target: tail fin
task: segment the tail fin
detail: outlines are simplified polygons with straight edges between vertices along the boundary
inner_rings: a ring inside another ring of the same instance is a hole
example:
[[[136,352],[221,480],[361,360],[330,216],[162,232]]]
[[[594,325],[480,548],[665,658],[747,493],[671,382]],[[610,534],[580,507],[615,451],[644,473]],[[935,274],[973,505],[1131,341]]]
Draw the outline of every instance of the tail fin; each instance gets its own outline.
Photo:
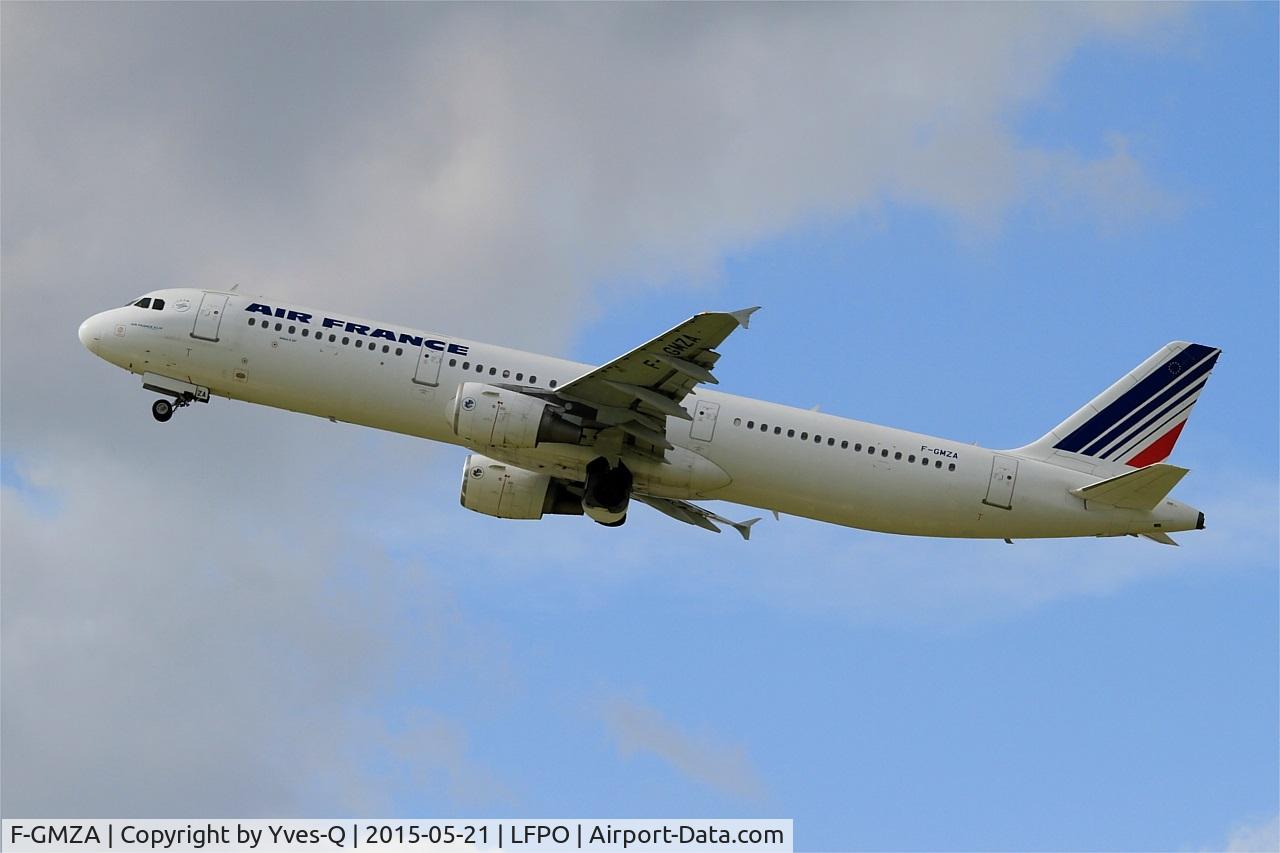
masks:
[[[1176,341],[1168,344],[1037,441],[1015,451],[1023,455],[1048,460],[1085,457],[1082,461],[1120,463],[1139,468],[1163,461],[1168,457],[1220,354],[1220,349],[1199,344]]]

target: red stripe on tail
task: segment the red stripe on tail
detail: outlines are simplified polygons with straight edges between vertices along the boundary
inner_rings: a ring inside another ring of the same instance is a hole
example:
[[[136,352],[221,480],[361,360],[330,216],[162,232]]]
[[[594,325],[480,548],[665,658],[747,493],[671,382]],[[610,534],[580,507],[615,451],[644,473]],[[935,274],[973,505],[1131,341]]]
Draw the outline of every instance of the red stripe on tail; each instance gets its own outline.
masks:
[[[1128,461],[1128,465],[1139,468],[1163,461],[1169,456],[1186,422],[1185,420],[1178,424],[1136,456]]]

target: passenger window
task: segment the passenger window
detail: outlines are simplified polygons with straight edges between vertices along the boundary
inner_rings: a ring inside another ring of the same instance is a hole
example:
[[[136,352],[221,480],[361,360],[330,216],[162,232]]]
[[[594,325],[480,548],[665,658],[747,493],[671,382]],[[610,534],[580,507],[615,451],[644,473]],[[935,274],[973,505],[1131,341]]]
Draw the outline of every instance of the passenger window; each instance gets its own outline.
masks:
[[[779,426],[775,426],[773,430],[774,434],[777,435],[781,435],[782,433],[782,428]]]
[[[494,376],[495,376],[497,371],[495,367],[490,367],[489,370],[489,375]]]
[[[747,423],[747,428],[750,429],[754,429],[755,425],[755,424],[753,420],[748,420]]]
[[[362,339],[356,339],[355,344],[356,348],[361,348],[363,347],[363,343]]]
[[[248,325],[252,326],[256,325],[256,318],[250,317],[248,320]]]
[[[403,348],[399,347],[397,347],[395,351],[395,355],[399,356],[403,355]]]
[[[948,468],[949,471],[955,471],[956,467],[955,463],[949,463]]]
[[[516,376],[517,381],[521,381],[522,382],[524,378],[522,372],[518,372],[517,371]]]
[[[464,361],[462,365],[463,370],[469,370],[470,368],[470,363]]]
[[[510,378],[511,374],[510,370],[508,370],[504,369],[502,373],[502,378],[506,379]]]
[[[449,366],[452,367],[456,366],[458,360],[454,359],[450,359],[449,362]],[[397,354],[399,354],[399,350],[398,349]]]
[[[282,324],[280,323],[276,323],[274,329],[278,332],[282,330]]]
[[[908,462],[913,464],[916,460],[916,458],[914,454],[912,454],[908,456]]]
[[[288,333],[292,335],[296,333],[296,326],[290,326],[288,330]]]
[[[308,337],[309,335],[309,331],[307,328],[303,328],[302,331],[302,336],[304,337]]]
[[[553,379],[551,381],[550,379],[549,387],[554,389],[557,385],[557,380]]]
[[[938,470],[942,468],[942,462],[939,460],[935,462],[935,466]]]
[[[478,374],[482,374],[484,372],[484,368],[482,364],[477,364],[475,370]]]
[[[152,306],[151,306],[153,310],[162,310],[165,304],[164,300],[159,298],[153,299]]]
[[[872,446],[868,446],[868,452],[870,455],[874,455],[876,451],[874,447]]]
[[[862,449],[862,445],[859,443],[855,443],[854,448],[855,452],[860,452]]]
[[[926,467],[928,466],[929,462],[930,461],[926,458],[922,457],[921,460],[922,464]]]
[[[530,375],[529,380],[530,384],[535,384],[537,383],[537,379],[536,375]]]
[[[768,431],[768,425],[762,422],[760,425],[760,429],[763,433]]]
[[[742,420],[740,417],[736,417],[733,421],[734,426],[739,426],[742,424]]]
[[[788,429],[787,432],[787,436],[790,437],[794,437],[795,433],[794,429]]]
[[[382,348],[382,352],[385,354],[390,352],[390,348],[389,345],[384,344]]]
[[[849,444],[847,440],[842,440],[841,443],[841,449],[847,449],[849,445]]]
[[[350,338],[346,336],[345,335],[342,339],[342,343],[345,347],[345,345],[349,345],[350,341]]]
[[[828,438],[827,441],[828,446],[834,446],[835,444],[835,439],[833,438]]]
[[[886,449],[882,449],[881,451],[881,455],[883,458],[887,458],[889,454],[888,450]]]
[[[330,334],[328,337],[328,341],[332,343],[333,342],[335,342],[336,338],[334,334]]]
[[[902,458],[902,453],[900,452],[895,452],[894,457],[895,460],[901,460]]]
[[[801,438],[802,440],[806,440],[808,439],[808,435],[807,431],[801,433]]]

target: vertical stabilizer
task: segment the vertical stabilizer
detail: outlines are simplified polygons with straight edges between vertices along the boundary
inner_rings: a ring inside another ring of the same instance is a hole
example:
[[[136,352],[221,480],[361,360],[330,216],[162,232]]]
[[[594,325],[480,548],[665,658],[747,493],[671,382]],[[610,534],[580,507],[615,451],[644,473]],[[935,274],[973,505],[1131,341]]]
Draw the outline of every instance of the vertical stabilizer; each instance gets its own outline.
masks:
[[[1013,452],[1049,461],[1072,459],[1079,461],[1120,463],[1139,468],[1161,462],[1169,456],[1220,354],[1220,349],[1204,345],[1179,341],[1168,344],[1037,441]]]

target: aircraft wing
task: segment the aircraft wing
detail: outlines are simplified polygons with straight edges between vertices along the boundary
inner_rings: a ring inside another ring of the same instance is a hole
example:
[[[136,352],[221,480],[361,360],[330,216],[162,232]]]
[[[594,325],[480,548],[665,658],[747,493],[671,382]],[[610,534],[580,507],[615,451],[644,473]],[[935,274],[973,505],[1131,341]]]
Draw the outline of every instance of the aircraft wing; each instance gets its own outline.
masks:
[[[751,527],[761,518],[753,518],[743,522],[735,522],[697,505],[685,501],[635,494],[634,498],[673,518],[717,533],[721,532],[714,522],[731,527],[737,531],[745,540],[749,540]]]
[[[660,457],[672,447],[665,437],[667,416],[690,420],[691,416],[680,404],[697,384],[717,382],[711,371],[720,356],[714,349],[739,327],[746,327],[755,307],[733,312],[707,312],[698,314],[637,348],[559,387],[554,394],[568,401],[588,406],[596,411],[596,421],[603,425],[616,427],[631,443]]]

